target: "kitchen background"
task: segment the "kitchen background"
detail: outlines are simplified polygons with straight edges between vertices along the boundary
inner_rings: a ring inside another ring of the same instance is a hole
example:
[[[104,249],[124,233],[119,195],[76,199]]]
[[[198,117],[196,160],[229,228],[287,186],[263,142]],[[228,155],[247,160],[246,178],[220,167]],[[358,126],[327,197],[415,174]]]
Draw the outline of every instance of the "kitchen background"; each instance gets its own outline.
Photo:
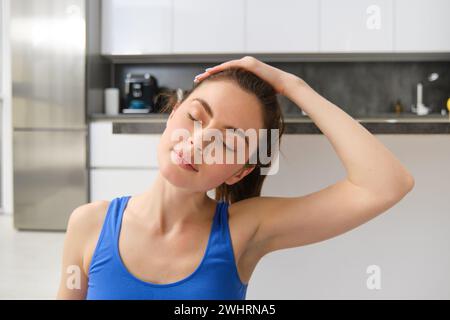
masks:
[[[417,91],[417,84],[422,83],[423,99],[431,109],[429,113],[439,115],[447,113],[446,102],[449,97],[448,91],[450,80],[450,61],[416,61],[410,62],[398,61],[334,62],[336,61],[322,62],[273,62],[272,65],[300,76],[325,97],[340,106],[348,113],[354,117],[371,117],[386,113],[395,113],[398,100],[403,107],[402,115],[412,114],[411,107],[416,103]],[[141,63],[129,64],[115,64],[114,85],[125,83],[126,75],[130,73],[142,74],[147,73],[154,75],[163,87],[188,89],[192,78],[192,74],[209,66],[209,64],[199,63],[177,63],[169,64]],[[285,116],[302,116],[301,110],[289,100],[280,98]],[[121,105],[125,106],[126,102],[123,98]],[[122,85],[120,90],[125,91]],[[352,94],[347,93],[351,90]]]
[[[1,179],[0,208],[0,299],[54,299],[59,281],[62,246],[67,220],[72,210],[83,203],[141,192],[150,186],[158,170],[155,150],[164,127],[166,115],[157,113],[163,102],[160,93],[183,93],[192,88],[193,77],[205,68],[227,60],[250,55],[303,78],[317,91],[359,121],[391,150],[414,175],[416,186],[401,202],[370,222],[336,238],[303,247],[273,252],[260,261],[250,281],[247,299],[392,299],[450,299],[450,204],[448,192],[450,185],[450,124],[447,106],[450,96],[450,26],[447,18],[450,2],[443,0],[214,0],[0,0],[0,131]],[[345,171],[327,139],[300,109],[286,98],[279,96],[288,126],[281,148],[280,171],[266,180],[262,195],[296,196],[316,191],[344,177]],[[366,285],[367,267],[378,264],[382,271],[382,289],[370,290]],[[106,88],[115,88],[120,92],[115,104],[115,90],[108,90],[108,102],[105,98]]]

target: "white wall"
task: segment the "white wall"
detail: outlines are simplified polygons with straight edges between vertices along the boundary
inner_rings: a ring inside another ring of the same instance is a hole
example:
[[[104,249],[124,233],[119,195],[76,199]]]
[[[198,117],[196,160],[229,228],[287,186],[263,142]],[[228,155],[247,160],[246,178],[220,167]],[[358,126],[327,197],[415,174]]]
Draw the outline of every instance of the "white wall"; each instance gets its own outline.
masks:
[[[247,295],[249,299],[450,299],[450,150],[450,135],[390,135],[374,135],[397,156],[415,177],[415,187],[405,198],[389,210],[368,222],[335,238],[302,247],[273,251],[261,259],[252,276]],[[280,157],[280,174],[268,177],[262,195],[278,195],[293,196],[306,194],[321,189],[345,176],[345,170],[325,136],[321,135],[291,135],[283,137],[281,149],[287,158]],[[378,265],[381,269],[381,290],[369,290],[366,286],[366,268],[370,265]]]

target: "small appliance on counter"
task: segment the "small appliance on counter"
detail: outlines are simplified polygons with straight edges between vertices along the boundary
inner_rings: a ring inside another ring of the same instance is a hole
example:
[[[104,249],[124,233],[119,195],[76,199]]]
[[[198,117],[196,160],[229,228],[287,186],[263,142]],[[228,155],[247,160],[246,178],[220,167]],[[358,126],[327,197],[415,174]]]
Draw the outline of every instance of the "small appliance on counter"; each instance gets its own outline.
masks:
[[[139,74],[127,73],[125,81],[124,97],[125,103],[125,108],[122,109],[122,113],[152,113],[157,112],[155,105],[155,98],[159,91],[157,79],[149,73]]]

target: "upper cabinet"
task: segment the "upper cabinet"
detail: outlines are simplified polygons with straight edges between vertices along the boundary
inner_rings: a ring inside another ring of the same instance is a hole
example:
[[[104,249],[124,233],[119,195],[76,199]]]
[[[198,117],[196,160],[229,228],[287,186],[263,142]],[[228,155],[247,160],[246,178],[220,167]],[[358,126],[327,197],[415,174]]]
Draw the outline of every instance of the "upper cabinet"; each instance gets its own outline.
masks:
[[[450,28],[447,16],[450,11],[450,0],[251,0],[102,0],[102,54],[118,55],[137,54],[212,54],[231,53],[239,54],[264,53],[347,53],[370,52],[450,52]]]
[[[245,0],[173,0],[173,7],[174,27],[173,32],[173,53],[238,53],[244,51],[244,12]]]
[[[131,54],[166,54],[171,52],[172,26],[172,0],[102,0],[102,54],[109,54],[124,55]]]
[[[324,52],[388,52],[393,50],[393,0],[322,0],[320,14],[320,49]]]
[[[402,52],[450,52],[450,0],[395,0],[395,10],[396,14],[395,25],[395,51]]]
[[[319,1],[303,0],[246,0],[246,23],[245,27],[246,37],[246,52],[264,53],[279,52],[287,53],[302,52],[319,52]]]

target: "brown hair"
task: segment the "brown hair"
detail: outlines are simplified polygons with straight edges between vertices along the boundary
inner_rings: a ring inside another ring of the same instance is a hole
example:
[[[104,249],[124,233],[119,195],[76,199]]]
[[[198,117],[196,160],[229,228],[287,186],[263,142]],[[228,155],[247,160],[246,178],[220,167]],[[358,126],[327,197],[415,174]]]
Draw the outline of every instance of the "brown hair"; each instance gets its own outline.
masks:
[[[280,106],[274,88],[268,83],[251,72],[241,68],[230,68],[213,74],[198,83],[194,83],[193,88],[178,101],[177,96],[173,94],[168,96],[168,98],[160,112],[170,112],[177,103],[181,104],[198,86],[205,82],[212,81],[230,80],[239,85],[239,87],[247,92],[254,94],[258,99],[261,105],[261,109],[263,120],[263,128],[268,129],[267,140],[267,156],[274,160],[276,150],[272,150],[271,139],[271,129],[278,129],[279,134],[278,139],[279,145],[284,131],[284,121]],[[256,157],[256,163],[252,164],[246,163],[245,166],[256,166],[253,170],[243,178],[233,185],[223,183],[215,189],[215,200],[219,201],[223,200],[232,203],[251,197],[260,196],[262,186],[266,176],[261,174],[261,167],[271,167],[271,161],[266,164],[261,163],[259,157]],[[259,146],[255,152],[258,154]]]

